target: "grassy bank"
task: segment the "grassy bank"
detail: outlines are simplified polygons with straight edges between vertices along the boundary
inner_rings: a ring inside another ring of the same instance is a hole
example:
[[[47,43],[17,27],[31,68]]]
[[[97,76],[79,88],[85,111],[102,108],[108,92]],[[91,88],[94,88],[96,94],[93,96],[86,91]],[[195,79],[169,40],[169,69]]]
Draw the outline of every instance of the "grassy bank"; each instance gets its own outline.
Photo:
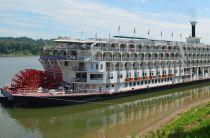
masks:
[[[209,138],[210,136],[210,103],[209,103],[192,109],[185,113],[184,113],[167,124],[160,130],[150,132],[146,135],[143,137],[148,138],[161,138],[165,137],[174,138]]]

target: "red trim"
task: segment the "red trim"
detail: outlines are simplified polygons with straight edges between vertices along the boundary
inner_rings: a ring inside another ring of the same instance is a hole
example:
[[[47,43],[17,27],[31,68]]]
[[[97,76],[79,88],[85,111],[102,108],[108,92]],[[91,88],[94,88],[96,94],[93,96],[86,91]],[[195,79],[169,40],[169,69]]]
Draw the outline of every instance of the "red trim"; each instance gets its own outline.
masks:
[[[139,77],[138,80],[142,80],[142,77]]]

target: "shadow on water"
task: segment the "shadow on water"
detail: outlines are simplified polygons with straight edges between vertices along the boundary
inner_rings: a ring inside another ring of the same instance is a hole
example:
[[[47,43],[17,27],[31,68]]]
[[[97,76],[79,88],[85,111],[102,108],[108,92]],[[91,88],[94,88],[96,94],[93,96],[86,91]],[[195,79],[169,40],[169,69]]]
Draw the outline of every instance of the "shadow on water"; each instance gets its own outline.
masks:
[[[104,101],[99,104],[93,103],[79,105],[60,107],[45,108],[33,109],[20,109],[4,108],[2,109],[4,114],[15,121],[19,125],[24,128],[24,130],[21,135],[26,137],[31,135],[37,137],[37,136],[50,138],[57,137],[121,137],[131,135],[140,131],[184,106],[206,99],[210,97],[210,90],[209,83],[202,84],[178,88],[170,90],[164,90],[153,93],[142,94],[113,100]]]

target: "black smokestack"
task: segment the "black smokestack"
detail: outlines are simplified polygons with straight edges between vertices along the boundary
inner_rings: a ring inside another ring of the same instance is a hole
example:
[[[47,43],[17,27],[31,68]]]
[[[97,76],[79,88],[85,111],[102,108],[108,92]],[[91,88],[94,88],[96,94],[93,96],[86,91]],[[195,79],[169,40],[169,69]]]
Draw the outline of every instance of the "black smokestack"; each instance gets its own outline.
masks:
[[[192,37],[196,37],[196,26],[197,22],[196,21],[192,21],[191,23],[192,27]]]

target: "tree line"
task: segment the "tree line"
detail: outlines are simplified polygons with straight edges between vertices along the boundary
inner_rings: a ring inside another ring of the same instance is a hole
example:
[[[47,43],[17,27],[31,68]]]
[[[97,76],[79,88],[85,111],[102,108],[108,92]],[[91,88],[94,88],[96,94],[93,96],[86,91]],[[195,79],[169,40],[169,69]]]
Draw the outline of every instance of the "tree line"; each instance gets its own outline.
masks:
[[[55,45],[55,43],[51,38],[50,40],[44,39],[38,39],[36,40],[31,38],[25,37],[20,37],[16,38],[12,37],[0,37],[0,55],[3,56],[12,55],[10,56],[21,55],[39,55],[42,51],[43,47],[46,45]]]

